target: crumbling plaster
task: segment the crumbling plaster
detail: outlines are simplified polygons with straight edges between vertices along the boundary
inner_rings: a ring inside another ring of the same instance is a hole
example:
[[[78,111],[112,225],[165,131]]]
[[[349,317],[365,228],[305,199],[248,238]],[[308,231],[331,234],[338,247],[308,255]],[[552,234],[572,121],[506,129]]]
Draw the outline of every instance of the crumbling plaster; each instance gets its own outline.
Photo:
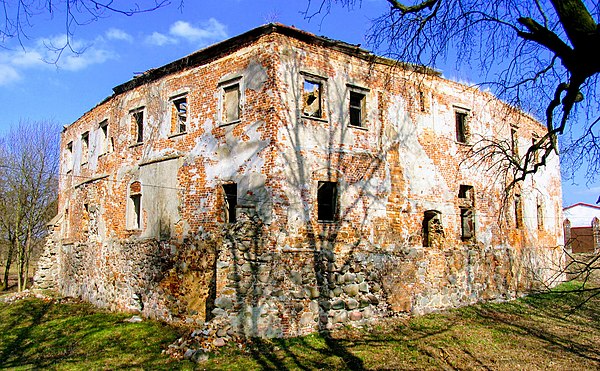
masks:
[[[562,229],[556,221],[560,216],[560,174],[556,156],[538,175],[522,184],[524,228],[515,230],[511,209],[501,203],[505,183],[470,163],[469,152],[479,137],[510,138],[510,124],[517,124],[521,153],[534,135],[543,136],[544,128],[534,120],[495,99],[492,95],[442,78],[435,73],[397,66],[368,58],[360,51],[287,28],[266,28],[240,43],[204,50],[168,66],[170,72],[153,79],[154,70],[115,89],[115,93],[63,131],[59,209],[61,214],[49,239],[38,282],[52,276],[59,290],[114,309],[139,311],[147,316],[195,323],[207,320],[249,335],[286,336],[353,323],[361,323],[397,312],[421,313],[483,300],[512,298],[535,285],[534,277],[551,278],[550,266],[560,266]],[[317,182],[337,181],[336,221],[323,223],[317,220]],[[319,119],[302,115],[302,88],[305,76],[322,81],[323,115]],[[463,242],[458,194],[460,184],[473,186],[475,237]],[[223,85],[232,81],[240,84],[240,121],[223,125]],[[107,154],[92,146],[89,163],[82,164],[81,133],[90,131],[90,143],[98,143],[99,123],[108,119],[111,147]],[[443,234],[434,246],[423,247],[423,217],[426,210],[440,211]],[[132,213],[128,187],[135,181],[142,184],[142,221],[140,229],[127,229],[127,215]],[[348,94],[356,88],[365,95],[364,128],[349,126]],[[172,133],[172,97],[187,95],[187,132]],[[225,222],[225,196],[221,184],[237,183],[238,223]],[[456,141],[454,108],[469,109],[469,144]],[[131,110],[144,107],[145,122],[143,144],[132,142]],[[540,231],[535,218],[539,200],[543,201],[546,222]],[[66,144],[72,141],[74,169],[67,172]],[[204,62],[185,68],[174,68],[196,58]],[[87,216],[82,204],[91,206]]]

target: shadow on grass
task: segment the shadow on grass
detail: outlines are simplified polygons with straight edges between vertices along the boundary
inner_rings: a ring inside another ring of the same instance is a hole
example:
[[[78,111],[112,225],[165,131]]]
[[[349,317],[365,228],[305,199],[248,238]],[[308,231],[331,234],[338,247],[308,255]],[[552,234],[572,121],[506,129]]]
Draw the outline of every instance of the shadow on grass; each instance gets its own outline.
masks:
[[[466,307],[440,314],[434,314],[403,321],[391,321],[368,331],[359,329],[343,329],[332,334],[322,333],[299,338],[285,339],[254,339],[244,355],[239,354],[252,367],[271,370],[290,370],[335,369],[354,370],[377,369],[508,369],[512,368],[553,369],[592,369],[600,367],[600,357],[597,353],[597,345],[600,338],[596,320],[600,302],[590,303],[589,307],[573,313],[569,304],[577,298],[548,293],[501,304],[491,303]],[[221,366],[228,367],[227,355],[215,356]],[[208,362],[208,369],[217,364]]]
[[[0,368],[22,367],[40,369],[62,365],[82,369],[142,367],[164,367],[172,361],[166,356],[161,354],[163,347],[177,337],[175,330],[156,322],[129,323],[124,321],[128,315],[101,312],[87,304],[62,304],[34,299],[27,299],[8,305],[0,304]]]
[[[365,370],[362,360],[347,349],[345,341],[333,338],[325,334],[289,339],[267,339],[253,338],[249,352],[260,368],[266,370],[309,370],[330,368],[352,370]]]
[[[26,348],[23,345],[29,342],[31,337],[31,331],[42,322],[42,319],[46,314],[51,304],[38,301],[25,301],[19,310],[10,310],[15,308],[7,307],[2,309],[3,324],[1,326],[2,331],[0,350],[0,367],[11,366],[9,359],[22,359]]]
[[[570,312],[568,304],[576,298],[549,293],[502,304],[484,304],[417,318],[384,322],[368,331],[348,328],[332,333],[324,333],[289,339],[251,339],[243,352],[234,347],[227,347],[196,367],[210,369],[310,370],[314,369],[347,370],[382,369],[496,369],[501,368],[598,369],[600,365],[597,347],[600,337],[596,321],[600,300],[581,310]],[[29,299],[12,304],[0,304],[0,368],[33,368],[113,369],[126,368],[182,369],[195,367],[189,362],[175,363],[160,352],[167,345],[179,336],[174,329],[156,322],[124,323],[128,315],[101,312],[85,304],[63,304],[35,299]],[[553,366],[544,366],[555,361]]]

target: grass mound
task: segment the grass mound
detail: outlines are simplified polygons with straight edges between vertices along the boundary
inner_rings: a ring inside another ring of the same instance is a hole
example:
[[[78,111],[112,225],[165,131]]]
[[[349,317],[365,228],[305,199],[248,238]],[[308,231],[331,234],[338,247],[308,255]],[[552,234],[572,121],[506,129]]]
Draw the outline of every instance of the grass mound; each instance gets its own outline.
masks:
[[[573,310],[582,299],[576,283],[561,285],[555,292],[533,295],[511,302],[482,304],[410,319],[388,319],[369,329],[346,328],[331,333],[288,339],[251,339],[243,345],[231,344],[210,355],[209,360],[197,365],[189,361],[175,361],[162,351],[178,339],[183,330],[154,321],[131,323],[126,321],[131,315],[105,312],[85,303],[61,299],[28,298],[0,304],[0,368],[31,369],[109,369],[132,368],[155,369],[221,369],[234,370],[263,369],[453,369],[491,369],[495,370],[534,369],[562,370],[567,369],[600,369],[600,357],[597,351],[600,344],[600,297],[592,298],[581,308]]]

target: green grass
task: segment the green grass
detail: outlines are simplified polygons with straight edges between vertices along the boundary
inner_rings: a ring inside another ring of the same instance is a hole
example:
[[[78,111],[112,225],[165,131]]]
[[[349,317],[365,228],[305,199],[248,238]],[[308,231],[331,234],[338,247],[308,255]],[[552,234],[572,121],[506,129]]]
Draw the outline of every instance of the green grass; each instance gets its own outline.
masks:
[[[178,336],[176,329],[154,321],[146,321],[139,323],[123,322],[132,315],[105,312],[84,303],[74,303],[62,304],[57,302],[30,298],[10,304],[0,304],[0,368],[27,369],[51,368],[80,370],[85,369],[150,368],[172,368],[174,362],[160,352]]]
[[[160,352],[178,337],[181,330],[156,322],[125,323],[129,315],[109,313],[81,303],[61,303],[30,298],[11,304],[0,304],[0,368],[25,369],[108,369],[131,368],[158,369],[215,369],[238,370],[267,369],[327,369],[331,370],[394,369],[452,369],[535,370],[600,369],[600,301],[597,297],[580,310],[571,310],[582,299],[580,294],[545,293],[510,302],[482,304],[410,319],[386,320],[369,330],[347,328],[325,335],[319,334],[289,339],[253,339],[241,349],[235,344],[222,348],[206,362],[196,365],[188,361],[173,361]],[[559,290],[574,289],[573,284],[564,284]]]

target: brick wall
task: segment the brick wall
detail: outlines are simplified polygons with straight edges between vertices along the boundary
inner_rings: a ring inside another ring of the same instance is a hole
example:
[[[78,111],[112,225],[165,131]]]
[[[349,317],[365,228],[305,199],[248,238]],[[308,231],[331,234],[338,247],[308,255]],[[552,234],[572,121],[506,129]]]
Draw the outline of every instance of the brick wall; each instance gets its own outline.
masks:
[[[46,256],[60,291],[113,309],[139,311],[145,315],[173,321],[202,322],[209,319],[239,333],[283,337],[354,322],[363,322],[396,313],[422,313],[484,300],[512,298],[555,276],[551,268],[561,266],[560,181],[558,159],[553,157],[544,170],[520,185],[522,227],[516,229],[513,199],[504,197],[504,178],[476,166],[472,151],[484,137],[508,142],[514,129],[523,153],[534,136],[541,137],[545,129],[531,118],[507,106],[488,93],[444,79],[434,73],[390,65],[389,61],[368,62],[364,53],[291,29],[278,27],[237,45],[222,44],[222,51],[189,68],[179,68],[112,95],[63,131],[59,214]],[[319,221],[319,186],[323,182],[335,183],[332,220]],[[434,245],[423,247],[424,212],[434,210],[439,217]],[[186,132],[174,132],[173,98],[187,97]],[[306,82],[320,86],[321,110],[317,117],[304,106]],[[239,120],[224,122],[224,110],[232,111],[224,91],[239,87]],[[361,97],[361,127],[350,125],[350,91]],[[456,110],[467,114],[466,144],[456,139]],[[137,144],[132,112],[144,112],[143,142]],[[471,206],[474,236],[465,238],[462,210]],[[222,184],[236,184],[238,206],[232,209]],[[90,132],[89,156],[82,156],[81,134]],[[472,201],[459,195],[460,184],[472,187]],[[237,214],[237,223],[226,223],[230,212]],[[108,139],[104,139],[101,124],[108,122]]]

